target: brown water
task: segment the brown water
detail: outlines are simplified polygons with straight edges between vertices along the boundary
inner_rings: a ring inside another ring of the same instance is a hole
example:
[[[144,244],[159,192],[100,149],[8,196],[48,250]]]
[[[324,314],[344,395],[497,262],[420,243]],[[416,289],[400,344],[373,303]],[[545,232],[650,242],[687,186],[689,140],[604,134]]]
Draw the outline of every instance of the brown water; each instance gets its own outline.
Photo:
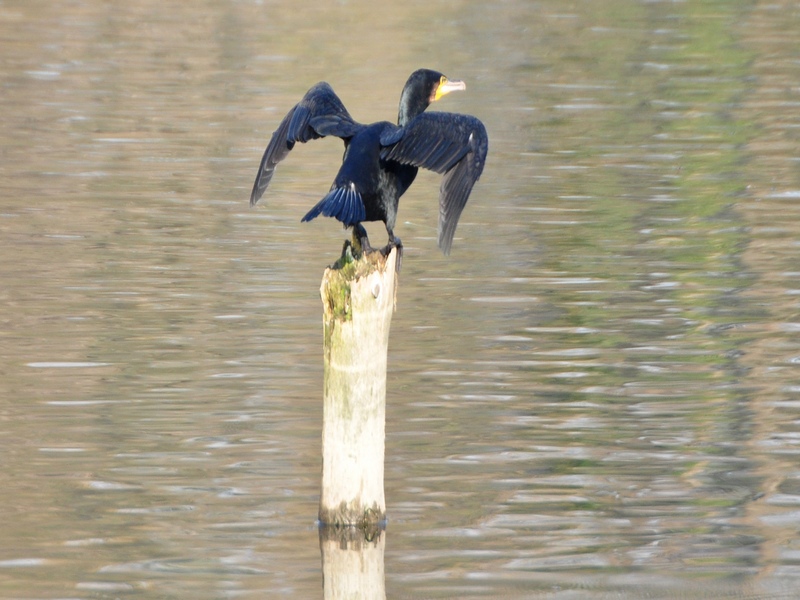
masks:
[[[1,156],[0,167],[0,598],[319,598],[324,592],[316,516],[319,484],[322,371],[319,282],[346,234],[326,218],[300,225],[299,218],[327,191],[341,156],[341,144],[327,139],[295,149],[277,173],[263,206],[248,208],[249,191],[263,147],[284,114],[316,80],[327,79],[361,122],[394,118],[400,88],[411,70],[426,65],[467,81],[467,93],[449,96],[436,109],[471,113],[484,120],[490,135],[490,159],[459,226],[451,257],[441,257],[435,245],[438,175],[422,174],[401,204],[397,232],[407,246],[390,344],[386,480],[385,589],[388,598],[793,598],[800,582],[800,7],[794,2],[405,2],[183,2],[6,2],[0,5]]]

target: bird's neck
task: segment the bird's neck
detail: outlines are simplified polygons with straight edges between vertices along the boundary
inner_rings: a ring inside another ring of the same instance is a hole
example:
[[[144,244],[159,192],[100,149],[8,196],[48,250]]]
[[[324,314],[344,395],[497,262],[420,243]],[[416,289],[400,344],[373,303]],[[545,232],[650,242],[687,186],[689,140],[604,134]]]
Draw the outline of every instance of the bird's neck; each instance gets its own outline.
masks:
[[[408,89],[404,89],[400,101],[398,115],[398,126],[403,127],[415,117],[425,111],[431,101],[427,98],[422,98],[414,94]]]

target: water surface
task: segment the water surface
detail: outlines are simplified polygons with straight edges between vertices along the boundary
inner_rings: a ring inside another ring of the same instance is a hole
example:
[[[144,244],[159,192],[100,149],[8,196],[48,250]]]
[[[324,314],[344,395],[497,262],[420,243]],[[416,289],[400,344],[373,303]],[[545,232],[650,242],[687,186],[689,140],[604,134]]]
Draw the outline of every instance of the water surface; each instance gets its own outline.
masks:
[[[0,548],[0,596],[11,598],[122,598],[321,597],[323,584],[317,528],[322,376],[319,282],[346,234],[332,220],[298,221],[329,187],[342,153],[338,141],[326,140],[296,148],[277,173],[262,206],[252,210],[246,202],[261,152],[280,119],[315,81],[328,80],[360,121],[394,118],[400,88],[411,70],[426,65],[467,81],[467,93],[450,95],[435,108],[477,115],[490,135],[490,160],[462,218],[450,258],[435,250],[438,176],[423,173],[401,203],[397,232],[407,247],[390,342],[387,421],[385,588],[389,598],[791,598],[797,589],[800,515],[800,268],[800,89],[798,81],[800,10],[791,2],[643,2],[364,3],[213,2],[170,6],[144,0],[108,4],[80,0],[64,5],[12,2],[0,6],[3,36],[0,189],[0,449],[3,455]]]

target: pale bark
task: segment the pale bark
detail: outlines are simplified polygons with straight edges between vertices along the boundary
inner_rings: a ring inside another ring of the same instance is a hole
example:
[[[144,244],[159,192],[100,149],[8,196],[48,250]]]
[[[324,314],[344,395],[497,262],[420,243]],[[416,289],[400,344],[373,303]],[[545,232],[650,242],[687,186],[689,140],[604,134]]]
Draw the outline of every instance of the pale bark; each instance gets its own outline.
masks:
[[[375,252],[339,267],[325,270],[321,287],[323,307],[324,351],[323,466],[319,516],[320,522],[328,526],[356,526],[371,530],[385,521],[384,464],[386,378],[389,332],[395,301],[397,251],[393,249],[387,258]]]

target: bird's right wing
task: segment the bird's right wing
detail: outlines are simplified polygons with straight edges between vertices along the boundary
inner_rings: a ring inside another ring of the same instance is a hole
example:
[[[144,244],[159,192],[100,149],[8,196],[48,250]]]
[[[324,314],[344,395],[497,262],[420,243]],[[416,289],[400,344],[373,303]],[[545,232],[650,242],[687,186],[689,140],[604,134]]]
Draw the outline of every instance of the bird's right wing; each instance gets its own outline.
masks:
[[[440,212],[438,228],[438,243],[444,254],[449,254],[457,223],[474,185],[482,173],[488,151],[488,136],[482,122],[476,118],[468,115],[443,112],[425,112],[415,117],[404,127],[387,128],[381,138],[382,149],[381,158],[428,169],[444,175],[440,189]]]
[[[275,131],[263,155],[251,193],[250,204],[254,205],[261,197],[269,185],[277,164],[285,158],[298,140],[302,143],[325,136],[335,136],[346,140],[352,137],[361,126],[352,119],[342,102],[327,82],[320,82],[311,88],[297,105],[292,108]]]

